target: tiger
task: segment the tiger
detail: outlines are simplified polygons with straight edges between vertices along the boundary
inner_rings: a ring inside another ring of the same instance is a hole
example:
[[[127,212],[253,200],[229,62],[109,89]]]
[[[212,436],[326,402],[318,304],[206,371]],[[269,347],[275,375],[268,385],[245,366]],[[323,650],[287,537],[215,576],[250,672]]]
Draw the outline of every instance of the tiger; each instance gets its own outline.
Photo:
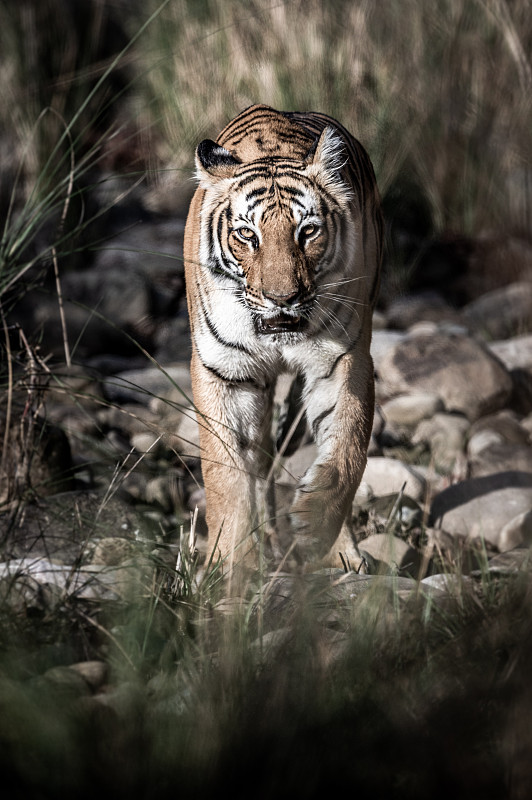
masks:
[[[238,114],[214,140],[204,139],[195,152],[197,187],[190,203],[184,234],[185,279],[191,334],[191,377],[193,401],[200,427],[201,465],[206,498],[207,551],[218,556],[229,572],[239,563],[255,569],[266,538],[275,532],[276,521],[264,509],[267,478],[275,455],[272,434],[273,399],[277,380],[285,373],[299,377],[303,414],[316,445],[316,459],[300,480],[288,515],[291,558],[304,570],[339,559],[337,542],[365,468],[374,412],[374,372],[370,350],[373,311],[378,296],[383,234],[381,204],[373,167],[364,147],[337,121],[321,112],[286,112],[255,104]]]

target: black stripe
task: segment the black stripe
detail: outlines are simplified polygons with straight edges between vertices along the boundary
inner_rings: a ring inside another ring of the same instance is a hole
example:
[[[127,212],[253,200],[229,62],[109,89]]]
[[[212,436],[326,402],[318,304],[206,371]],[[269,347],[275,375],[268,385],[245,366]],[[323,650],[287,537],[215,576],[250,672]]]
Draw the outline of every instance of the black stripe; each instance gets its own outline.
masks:
[[[200,361],[206,370],[225,383],[241,385],[244,384],[249,384],[260,390],[264,390],[268,387],[252,378],[238,378],[225,376],[217,369],[205,363],[200,357]]]
[[[363,329],[360,329],[357,334],[355,338],[351,341],[345,351],[342,352],[335,360],[328,373],[322,376],[319,376],[316,381],[321,380],[326,380],[331,377],[342,358],[350,353],[356,346],[360,338]]]
[[[335,404],[329,408],[323,411],[313,420],[312,425],[312,431],[314,438],[316,438],[320,426],[324,419],[332,413],[336,409],[336,404]]]
[[[305,193],[301,190],[301,189],[290,186],[281,186],[280,188],[281,192],[286,193],[292,195],[290,196],[299,197],[304,196]]]
[[[253,354],[246,348],[242,344],[238,343],[229,342],[222,337],[220,335],[211,321],[208,311],[205,306],[201,292],[201,288],[198,283],[197,283],[201,309],[203,313],[203,320],[207,326],[208,330],[216,341],[227,348],[234,349],[247,355],[252,356]]]
[[[213,220],[215,213],[219,210],[219,215],[217,225],[217,229],[218,241],[220,245],[222,265],[226,268],[219,271],[237,279],[240,277],[234,271],[234,266],[226,256],[222,244],[223,215],[229,216],[229,204],[224,208],[214,210],[208,222],[209,240],[209,249],[211,260],[215,262],[218,267],[221,267],[216,258],[214,245],[214,241],[213,228],[214,230]],[[212,264],[209,264],[209,268],[214,271]]]
[[[246,174],[243,178],[239,179],[237,184],[235,186],[235,190],[240,190],[250,183],[256,180],[267,178],[271,180],[272,178],[272,173],[271,169],[267,168],[256,168],[254,163],[253,165],[253,172],[250,174]]]
[[[292,204],[299,207],[300,208],[304,211],[306,211],[307,210],[305,205],[300,201],[294,197],[291,199]]]
[[[272,110],[266,110],[261,109],[262,112],[253,111],[253,119],[249,120],[250,112],[243,112],[243,115],[240,115],[223,131],[224,141],[236,144],[235,137],[239,136],[242,132],[245,136],[254,131],[258,128],[262,128],[262,122],[266,120],[271,121],[272,117]]]
[[[256,198],[261,196],[266,192],[266,188],[262,187],[254,189],[246,195],[245,200],[248,202]]]

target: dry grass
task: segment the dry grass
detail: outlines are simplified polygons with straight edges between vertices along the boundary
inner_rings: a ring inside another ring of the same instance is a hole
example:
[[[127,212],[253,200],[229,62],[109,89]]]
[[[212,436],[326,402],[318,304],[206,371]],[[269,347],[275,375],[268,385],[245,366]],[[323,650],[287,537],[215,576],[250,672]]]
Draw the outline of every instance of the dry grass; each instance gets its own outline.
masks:
[[[501,0],[431,0],[421,3],[411,0],[381,8],[376,2],[344,0],[332,3],[267,0],[222,3],[211,0],[193,3],[177,0],[163,9],[140,43],[145,82],[144,117],[161,131],[160,153],[164,161],[182,167],[190,165],[193,146],[205,135],[213,135],[245,106],[261,101],[280,109],[318,109],[337,117],[364,142],[374,161],[382,193],[406,173],[429,198],[437,228],[474,232],[486,227],[526,227],[530,225],[531,90],[532,74],[529,56],[532,39],[532,24],[526,0],[509,4]]]

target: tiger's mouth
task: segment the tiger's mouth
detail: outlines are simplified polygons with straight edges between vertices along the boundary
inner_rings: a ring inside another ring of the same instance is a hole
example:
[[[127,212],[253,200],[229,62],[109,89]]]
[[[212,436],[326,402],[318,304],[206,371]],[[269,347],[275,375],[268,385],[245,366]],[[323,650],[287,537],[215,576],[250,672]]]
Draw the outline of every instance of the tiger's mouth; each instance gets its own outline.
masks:
[[[281,312],[274,316],[266,317],[261,316],[256,319],[256,329],[259,334],[275,334],[282,333],[299,332],[303,330],[307,327],[307,319],[301,316],[297,316]]]

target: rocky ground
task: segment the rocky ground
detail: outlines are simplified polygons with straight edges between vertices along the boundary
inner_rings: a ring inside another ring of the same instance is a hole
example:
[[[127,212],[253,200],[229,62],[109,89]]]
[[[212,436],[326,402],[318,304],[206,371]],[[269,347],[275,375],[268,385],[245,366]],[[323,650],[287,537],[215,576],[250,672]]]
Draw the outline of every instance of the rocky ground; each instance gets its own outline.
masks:
[[[0,577],[3,594],[14,608],[42,610],[68,595],[81,601],[117,601],[150,589],[160,563],[174,571],[181,532],[190,529],[190,511],[199,506],[197,532],[201,538],[204,500],[200,473],[197,424],[191,404],[188,360],[190,351],[182,263],[183,218],[139,208],[137,224],[113,228],[102,247],[92,251],[87,267],[65,272],[60,279],[73,365],[67,368],[56,292],[27,292],[13,316],[32,346],[12,337],[15,373],[3,401],[3,455]],[[425,595],[443,597],[456,589],[457,573],[472,581],[485,568],[502,574],[526,569],[532,532],[532,245],[522,238],[486,239],[451,250],[448,242],[442,280],[441,248],[425,259],[408,287],[393,292],[390,264],[385,275],[383,299],[374,319],[373,353],[377,380],[377,409],[367,468],[353,505],[352,536],[359,553],[358,574],[333,571],[314,577],[333,587],[334,603],[348,604],[373,581],[400,580],[404,598]],[[299,452],[287,459],[280,481],[288,492],[313,458],[313,443],[307,438]],[[288,576],[271,584],[270,595],[283,598],[292,595]]]

